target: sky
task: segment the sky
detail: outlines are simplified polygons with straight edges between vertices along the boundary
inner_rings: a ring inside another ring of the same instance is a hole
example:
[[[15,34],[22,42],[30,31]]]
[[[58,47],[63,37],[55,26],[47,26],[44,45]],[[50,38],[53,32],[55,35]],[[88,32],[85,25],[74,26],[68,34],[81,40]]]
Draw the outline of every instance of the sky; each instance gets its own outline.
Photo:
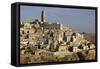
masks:
[[[36,19],[40,19],[41,13],[43,9],[45,12],[45,17],[46,21],[51,23],[53,22],[57,22],[64,25],[64,26],[69,27],[77,31],[82,32],[91,33],[95,33],[95,10],[91,9],[84,9],[70,8],[63,8],[51,7],[47,7],[33,6],[26,6],[22,5],[24,6],[20,6],[20,18],[21,18],[20,20],[25,22],[26,21],[34,21]]]

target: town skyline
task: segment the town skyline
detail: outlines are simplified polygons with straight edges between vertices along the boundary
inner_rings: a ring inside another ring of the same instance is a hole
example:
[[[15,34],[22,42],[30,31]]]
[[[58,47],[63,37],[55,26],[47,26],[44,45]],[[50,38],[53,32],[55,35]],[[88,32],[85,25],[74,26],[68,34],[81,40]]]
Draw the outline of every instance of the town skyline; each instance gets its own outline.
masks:
[[[20,13],[21,13],[20,17],[21,15],[21,21],[34,21],[36,19],[40,19],[40,15],[42,10],[46,11],[45,12],[45,17],[46,21],[52,23],[52,22],[56,22],[60,24],[62,24],[67,27],[69,27],[77,31],[82,32],[91,33],[95,33],[95,10],[82,9],[68,8],[61,8],[47,7],[40,7],[34,6],[36,7],[30,6],[21,6]]]
[[[95,58],[95,40],[93,39],[89,39],[92,38],[94,37],[92,36],[91,38],[90,34],[89,37],[87,34],[81,33],[77,31],[75,31],[71,28],[63,26],[65,25],[60,24],[57,22],[52,22],[52,23],[45,20],[46,17],[45,12],[43,9],[41,12],[40,19],[36,19],[32,22],[28,22],[22,23],[20,25],[20,63],[23,64],[39,63],[48,62],[54,62],[73,61],[90,60],[94,60]]]

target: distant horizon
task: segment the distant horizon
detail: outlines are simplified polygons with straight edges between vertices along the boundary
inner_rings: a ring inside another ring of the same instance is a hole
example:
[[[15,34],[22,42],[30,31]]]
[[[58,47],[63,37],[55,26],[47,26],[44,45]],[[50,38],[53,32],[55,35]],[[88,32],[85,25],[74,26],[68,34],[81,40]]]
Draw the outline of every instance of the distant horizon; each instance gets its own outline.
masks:
[[[20,6],[20,14],[21,20],[20,18],[21,22],[25,21],[23,22],[30,21],[34,21],[36,19],[40,19],[40,16],[43,9],[45,12],[46,21],[52,23],[52,22],[56,22],[62,24],[63,24],[63,26],[72,28],[73,29],[80,32],[92,33],[93,35],[95,32],[95,10],[90,9],[88,10],[89,9],[84,9],[70,8],[62,8],[48,7],[31,6]]]

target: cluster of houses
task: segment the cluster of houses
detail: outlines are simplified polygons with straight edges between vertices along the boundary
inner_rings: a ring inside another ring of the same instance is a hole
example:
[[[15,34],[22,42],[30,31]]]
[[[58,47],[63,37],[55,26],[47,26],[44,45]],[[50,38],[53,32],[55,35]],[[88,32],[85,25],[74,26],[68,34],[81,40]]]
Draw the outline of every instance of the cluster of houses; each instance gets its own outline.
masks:
[[[88,41],[84,38],[84,34],[77,32],[74,31],[68,27],[64,27],[62,24],[56,23],[50,23],[45,21],[44,16],[44,11],[42,11],[41,18],[41,20],[39,20],[37,19],[32,22],[25,22],[20,24],[20,54],[25,55],[23,54],[39,55],[45,55],[49,56],[47,55],[56,56],[61,56],[73,53],[81,52],[82,51],[86,51],[90,50],[95,49],[95,45]]]

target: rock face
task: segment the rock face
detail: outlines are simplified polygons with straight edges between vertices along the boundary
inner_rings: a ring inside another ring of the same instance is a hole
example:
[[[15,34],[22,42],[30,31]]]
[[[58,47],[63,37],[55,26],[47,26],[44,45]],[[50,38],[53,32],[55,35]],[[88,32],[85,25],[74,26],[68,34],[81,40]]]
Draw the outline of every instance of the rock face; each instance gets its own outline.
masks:
[[[95,45],[88,41],[84,39],[84,34],[77,32],[76,32],[71,29],[67,27],[65,27],[61,24],[56,23],[52,23],[44,22],[45,21],[43,17],[43,12],[42,10],[42,14],[41,18],[42,17],[41,21],[40,21],[36,19],[35,21],[31,22],[21,23],[20,28],[20,60],[21,58],[20,63],[22,64],[31,63],[35,63],[50,62],[54,62],[67,61],[71,61],[88,60],[94,60],[95,58]]]

